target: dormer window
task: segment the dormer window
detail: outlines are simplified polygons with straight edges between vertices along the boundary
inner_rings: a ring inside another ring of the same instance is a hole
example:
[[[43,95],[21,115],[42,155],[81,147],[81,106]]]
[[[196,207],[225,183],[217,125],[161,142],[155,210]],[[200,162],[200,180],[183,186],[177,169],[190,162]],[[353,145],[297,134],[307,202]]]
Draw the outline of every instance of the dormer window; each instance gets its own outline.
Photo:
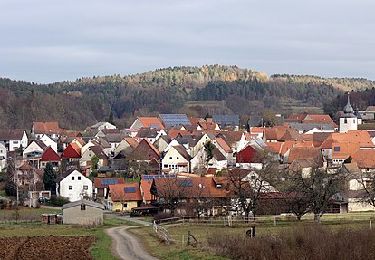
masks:
[[[340,147],[334,147],[334,151],[336,152],[340,152]]]

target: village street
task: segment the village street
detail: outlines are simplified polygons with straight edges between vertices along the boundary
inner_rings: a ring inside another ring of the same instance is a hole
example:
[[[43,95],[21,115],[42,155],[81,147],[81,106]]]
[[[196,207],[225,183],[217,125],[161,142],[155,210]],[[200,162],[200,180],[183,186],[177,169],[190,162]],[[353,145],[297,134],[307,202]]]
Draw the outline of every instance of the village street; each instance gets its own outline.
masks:
[[[117,256],[121,259],[126,260],[140,259],[145,260],[154,260],[158,258],[153,257],[146,252],[141,245],[136,237],[126,230],[130,228],[129,226],[121,226],[112,228],[106,230],[107,234],[112,238],[112,248],[113,254]],[[132,219],[130,220],[144,226],[150,225],[150,223],[143,221]],[[127,219],[126,216],[122,218]]]

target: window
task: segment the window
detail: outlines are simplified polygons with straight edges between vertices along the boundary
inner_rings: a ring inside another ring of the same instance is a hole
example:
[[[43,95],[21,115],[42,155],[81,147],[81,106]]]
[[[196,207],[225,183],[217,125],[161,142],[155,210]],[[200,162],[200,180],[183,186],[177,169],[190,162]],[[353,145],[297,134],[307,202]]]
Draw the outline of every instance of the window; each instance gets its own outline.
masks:
[[[74,176],[73,175],[72,180],[74,180]]]
[[[13,144],[18,144],[18,143],[17,139],[16,141],[13,141]]]
[[[84,185],[83,188],[83,190],[88,190],[88,186],[86,185]]]
[[[81,180],[81,176],[78,176],[78,180]]]
[[[69,186],[69,190],[72,190],[72,186]]]
[[[168,164],[164,164],[164,168],[168,168]]]
[[[173,157],[169,157],[170,161],[172,158]]]
[[[81,210],[86,210],[86,205],[85,204],[81,204]]]
[[[347,124],[347,118],[345,118],[344,121],[345,124]]]
[[[353,123],[355,123],[355,119],[353,119]]]
[[[336,152],[340,152],[340,147],[334,147],[334,151]]]
[[[177,161],[179,158],[180,157],[177,157]]]
[[[123,203],[123,207],[126,208],[127,208],[127,203]]]

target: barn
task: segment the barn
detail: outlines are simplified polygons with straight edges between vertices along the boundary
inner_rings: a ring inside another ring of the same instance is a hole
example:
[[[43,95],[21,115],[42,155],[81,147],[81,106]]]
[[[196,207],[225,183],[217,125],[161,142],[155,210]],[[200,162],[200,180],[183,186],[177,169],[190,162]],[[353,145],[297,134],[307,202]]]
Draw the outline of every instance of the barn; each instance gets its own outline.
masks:
[[[103,215],[104,205],[91,201],[85,200],[81,200],[73,202],[63,205],[63,224],[70,224],[86,226],[94,226],[103,224]]]

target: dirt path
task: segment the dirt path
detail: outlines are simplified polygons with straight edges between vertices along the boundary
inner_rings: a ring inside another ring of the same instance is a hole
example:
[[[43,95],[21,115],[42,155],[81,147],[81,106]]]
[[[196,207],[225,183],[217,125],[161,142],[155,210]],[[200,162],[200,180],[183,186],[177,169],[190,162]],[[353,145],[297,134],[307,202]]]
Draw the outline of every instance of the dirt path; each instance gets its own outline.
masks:
[[[153,257],[146,252],[141,245],[136,237],[126,230],[131,227],[128,226],[122,226],[118,227],[111,228],[106,230],[107,234],[112,238],[112,250],[114,254],[121,259],[126,260],[155,260],[158,258]]]

